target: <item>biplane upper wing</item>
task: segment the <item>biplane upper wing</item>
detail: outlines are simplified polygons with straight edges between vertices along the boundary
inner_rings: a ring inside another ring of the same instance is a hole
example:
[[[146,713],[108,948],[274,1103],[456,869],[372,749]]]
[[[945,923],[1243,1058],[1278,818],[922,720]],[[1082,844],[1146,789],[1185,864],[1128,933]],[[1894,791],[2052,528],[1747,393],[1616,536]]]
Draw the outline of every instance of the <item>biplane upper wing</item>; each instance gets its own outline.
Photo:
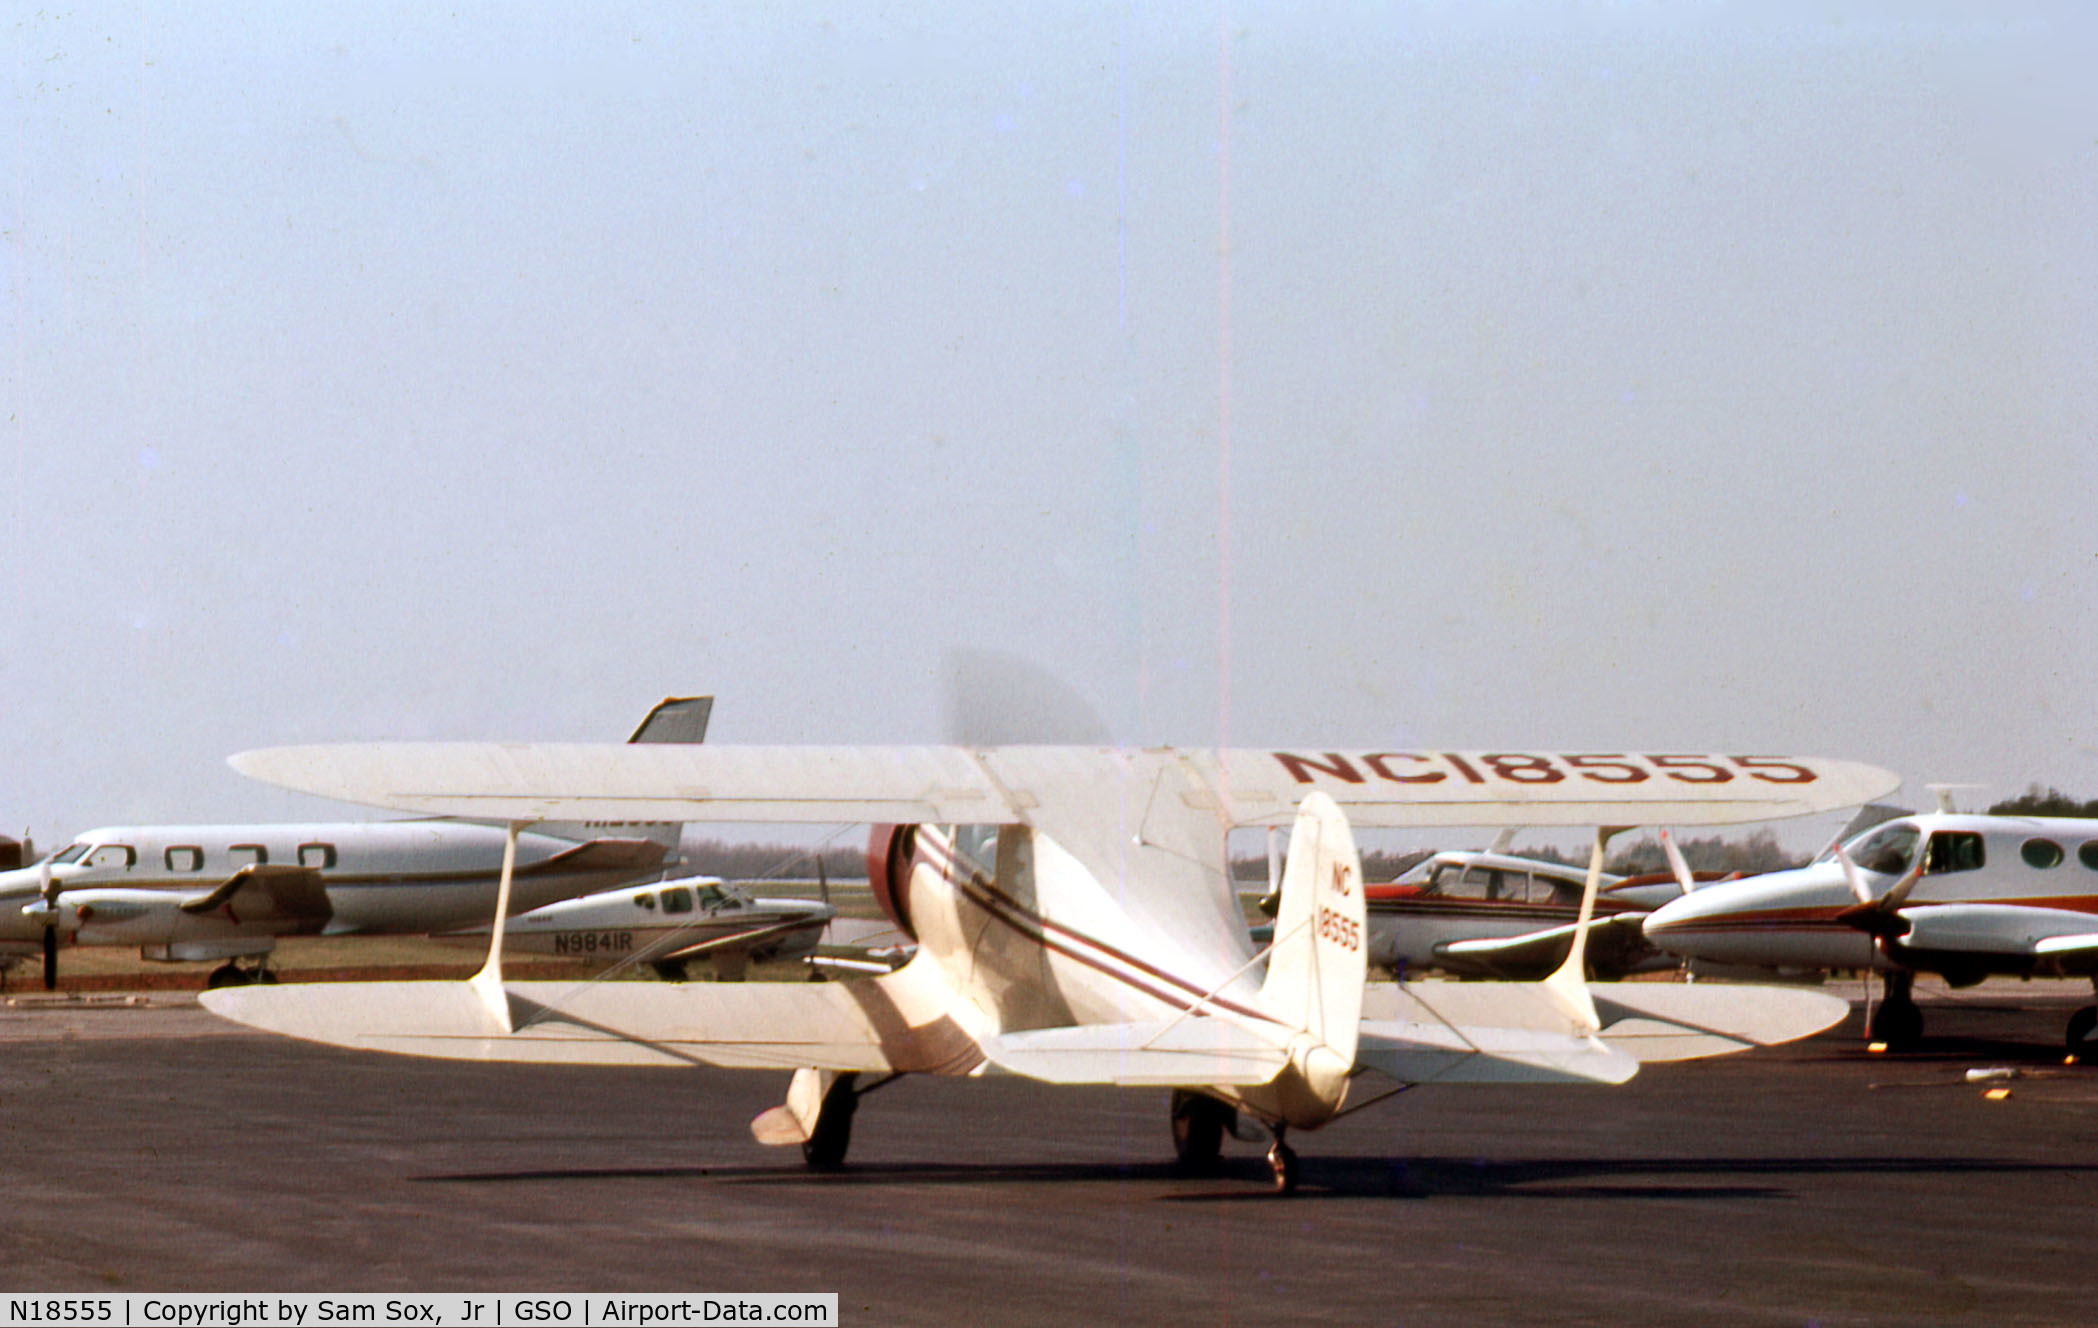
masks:
[[[838,821],[1040,825],[1076,772],[1096,767],[1103,782],[1148,774],[1157,767],[1106,748],[789,747],[502,743],[373,743],[270,748],[238,754],[231,763],[249,777],[319,796],[424,813],[528,822],[546,820],[813,822]],[[1898,787],[1898,777],[1870,765],[1819,758],[1713,754],[1192,750],[1175,754],[1185,775],[1163,793],[1177,814],[1230,825],[1285,825],[1313,789],[1328,794],[1358,827],[1721,824],[1797,816],[1865,803]]]

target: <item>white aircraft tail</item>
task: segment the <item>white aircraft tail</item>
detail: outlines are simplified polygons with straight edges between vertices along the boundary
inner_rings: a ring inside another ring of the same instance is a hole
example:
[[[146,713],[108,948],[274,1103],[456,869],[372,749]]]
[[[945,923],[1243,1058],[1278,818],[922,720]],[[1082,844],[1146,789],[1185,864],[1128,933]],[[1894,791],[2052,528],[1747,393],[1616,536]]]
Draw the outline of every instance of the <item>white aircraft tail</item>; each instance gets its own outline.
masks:
[[[1350,1068],[1355,1058],[1366,978],[1366,913],[1359,856],[1346,816],[1327,795],[1314,791],[1303,799],[1292,830],[1274,930],[1275,939],[1258,1004],[1265,1013],[1299,1030]]]

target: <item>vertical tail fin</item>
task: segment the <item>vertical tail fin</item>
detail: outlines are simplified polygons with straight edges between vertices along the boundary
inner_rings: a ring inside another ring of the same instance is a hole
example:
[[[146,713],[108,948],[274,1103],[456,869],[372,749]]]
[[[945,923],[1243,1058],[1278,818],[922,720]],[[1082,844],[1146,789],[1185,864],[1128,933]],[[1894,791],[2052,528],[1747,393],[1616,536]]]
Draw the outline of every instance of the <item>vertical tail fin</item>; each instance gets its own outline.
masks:
[[[1304,798],[1292,830],[1274,932],[1276,938],[1258,1003],[1266,1013],[1305,1032],[1351,1069],[1356,1052],[1366,976],[1366,914],[1359,856],[1346,816],[1328,795],[1314,791]]]

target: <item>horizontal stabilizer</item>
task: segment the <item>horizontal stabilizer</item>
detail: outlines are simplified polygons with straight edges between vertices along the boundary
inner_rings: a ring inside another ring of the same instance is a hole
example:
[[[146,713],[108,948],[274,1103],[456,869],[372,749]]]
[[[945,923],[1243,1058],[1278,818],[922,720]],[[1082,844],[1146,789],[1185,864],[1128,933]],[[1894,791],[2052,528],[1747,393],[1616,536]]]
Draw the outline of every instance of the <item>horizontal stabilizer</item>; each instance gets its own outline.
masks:
[[[975,1042],[946,1014],[952,996],[936,976],[908,967],[881,978],[829,983],[784,983],[516,982],[505,984],[514,1034],[502,1032],[478,992],[465,982],[328,983],[230,987],[204,993],[201,1001],[212,1013],[266,1031],[344,1047],[454,1059],[543,1063],[716,1066],[967,1073],[983,1060]]]
[[[1001,1070],[1051,1083],[1112,1083],[1126,1086],[1255,1085],[1271,1081],[1288,1062],[1288,1053],[1240,1023],[1220,1018],[1203,1017],[1178,1020],[1073,1026],[1011,1032],[982,1041],[984,1057]]]

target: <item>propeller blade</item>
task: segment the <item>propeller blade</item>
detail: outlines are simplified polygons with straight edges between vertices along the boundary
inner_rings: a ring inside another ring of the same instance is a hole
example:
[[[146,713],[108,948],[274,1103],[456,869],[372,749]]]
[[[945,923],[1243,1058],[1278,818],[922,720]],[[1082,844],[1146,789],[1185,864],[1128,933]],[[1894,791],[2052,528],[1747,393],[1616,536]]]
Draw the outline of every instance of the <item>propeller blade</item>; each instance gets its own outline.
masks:
[[[1696,881],[1680,850],[1667,829],[1662,829],[1659,833],[1660,842],[1671,871],[1682,892],[1687,895],[1696,889]]]
[[[1924,872],[1929,859],[1930,845],[1926,843],[1919,847],[1915,863],[1887,893],[1881,901],[1881,907],[1890,912],[1900,908]]]
[[[59,890],[51,869],[50,861],[47,857],[39,865],[39,894],[45,908],[50,914],[50,920],[45,923],[42,940],[43,982],[46,991],[56,990],[58,975],[58,931],[55,911]]]
[[[1872,904],[1874,899],[1865,883],[1859,870],[1842,846],[1838,845],[1835,849],[1835,856],[1843,871],[1850,888],[1860,904]]]
[[[816,863],[818,870],[818,881],[821,901],[826,907],[831,906],[831,901],[822,848],[818,849]]]

